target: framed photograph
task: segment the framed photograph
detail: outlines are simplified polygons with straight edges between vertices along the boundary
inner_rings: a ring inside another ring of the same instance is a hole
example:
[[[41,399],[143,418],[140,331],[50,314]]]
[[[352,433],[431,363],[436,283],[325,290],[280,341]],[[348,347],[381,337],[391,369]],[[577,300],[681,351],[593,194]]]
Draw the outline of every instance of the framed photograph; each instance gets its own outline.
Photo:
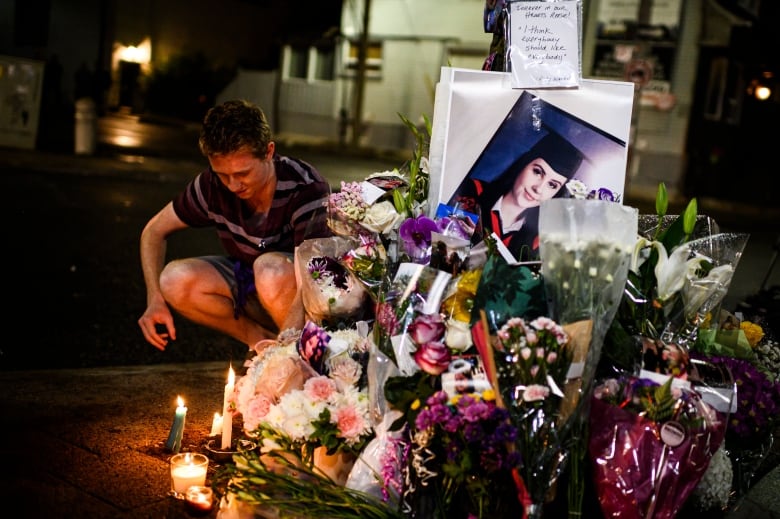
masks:
[[[518,261],[532,261],[538,258],[533,241],[538,241],[538,207],[545,199],[571,195],[571,189],[585,190],[590,197],[622,202],[628,158],[628,144],[634,96],[634,84],[630,82],[585,80],[575,89],[514,89],[506,73],[445,68],[437,89],[430,157],[432,206],[439,202],[480,215],[484,235],[496,233]]]

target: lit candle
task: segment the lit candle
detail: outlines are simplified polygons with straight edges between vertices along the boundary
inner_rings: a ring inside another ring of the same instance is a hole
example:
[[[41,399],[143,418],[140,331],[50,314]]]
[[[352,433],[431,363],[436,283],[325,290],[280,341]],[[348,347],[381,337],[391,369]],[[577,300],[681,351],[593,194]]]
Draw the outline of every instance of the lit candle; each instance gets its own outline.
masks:
[[[172,452],[177,453],[180,451],[185,421],[187,410],[181,397],[179,395],[178,400],[178,405],[176,409],[173,423],[166,444],[167,449]]]
[[[187,508],[193,513],[197,515],[201,515],[211,511],[213,504],[213,493],[212,489],[206,486],[192,486],[187,489],[185,497]]]
[[[222,431],[221,450],[230,450],[232,439],[232,414],[229,406],[233,396],[235,379],[235,374],[231,365],[229,370],[228,379],[224,392],[222,420]]]
[[[175,495],[180,498],[184,498],[188,489],[193,486],[201,486],[205,485],[208,465],[208,459],[205,455],[198,453],[191,453],[187,452],[174,455],[171,459],[171,467],[172,489]]]
[[[215,412],[213,418],[212,424],[211,431],[209,436],[216,436],[220,434],[222,429],[222,418],[219,412]]]

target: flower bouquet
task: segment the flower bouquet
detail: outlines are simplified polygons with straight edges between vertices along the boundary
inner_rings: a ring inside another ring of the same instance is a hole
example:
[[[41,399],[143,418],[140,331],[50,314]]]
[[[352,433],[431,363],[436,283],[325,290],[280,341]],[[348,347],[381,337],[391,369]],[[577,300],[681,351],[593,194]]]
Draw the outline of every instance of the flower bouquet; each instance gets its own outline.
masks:
[[[593,461],[593,478],[601,508],[606,517],[636,518],[640,519],[673,518],[697,485],[722,441],[726,429],[727,415],[714,409],[703,400],[699,392],[686,385],[673,385],[671,376],[663,383],[632,376],[616,379],[608,379],[595,387],[590,408],[590,420],[589,453]]]
[[[586,338],[576,342],[577,347],[572,351],[571,368],[566,374],[564,389],[564,415],[575,415],[568,429],[565,444],[568,449],[572,449],[568,495],[568,507],[571,515],[578,517],[581,513],[584,491],[585,470],[580,464],[586,450],[588,429],[587,418],[591,390],[606,333],[617,311],[627,277],[631,250],[636,238],[638,219],[637,210],[611,201],[574,198],[548,200],[541,204],[539,221],[541,269],[550,315],[564,326],[578,323]]]
[[[307,317],[316,322],[322,324],[324,320],[342,320],[346,319],[359,320],[365,317],[370,309],[367,289],[339,260],[344,254],[360,245],[360,239],[335,236],[334,237],[310,239],[303,242],[295,251],[296,280],[301,289],[301,298]]]
[[[737,497],[743,496],[752,484],[753,478],[772,447],[774,432],[780,422],[780,382],[777,378],[777,373],[762,372],[761,365],[755,357],[748,359],[714,355],[705,355],[694,351],[692,358],[705,360],[714,365],[728,370],[734,379],[736,390],[735,402],[728,420],[725,436],[725,446],[732,460],[734,471],[734,485]]]
[[[410,517],[430,518],[435,517],[448,518],[471,517],[503,519],[515,517],[520,503],[513,473],[519,465],[521,456],[511,448],[517,438],[518,430],[510,423],[507,411],[497,406],[491,392],[462,394],[452,397],[443,391],[437,391],[426,399],[415,419],[411,434],[407,477],[412,483],[406,488],[405,503]]]
[[[514,447],[518,431],[509,418],[509,412],[498,404],[495,393],[484,375],[485,369],[478,360],[454,354],[445,344],[445,321],[441,315],[416,313],[406,330],[413,347],[411,355],[415,369],[409,374],[401,374],[388,378],[384,385],[384,393],[389,406],[397,412],[397,418],[389,429],[397,434],[382,455],[383,474],[387,485],[397,489],[401,509],[408,517],[435,518],[487,517],[506,518],[516,517],[516,511],[520,504],[517,485],[520,456]]]
[[[564,385],[570,368],[574,343],[562,327],[550,319],[541,317],[528,322],[518,317],[510,319],[497,331],[495,344],[487,362],[495,366],[495,383],[499,390],[502,405],[507,407],[512,424],[519,430],[514,444],[520,456],[521,464],[519,471],[521,477],[519,495],[528,518],[542,517],[544,503],[552,500],[556,482],[564,469],[568,454],[565,444],[566,433],[571,415],[565,411]]]
[[[320,470],[327,476],[343,485],[356,455],[373,436],[372,424],[370,420],[366,378],[364,373],[368,352],[367,328],[363,333],[353,330],[326,332],[310,321],[300,335],[300,339],[266,346],[254,359],[247,362],[247,373],[237,381],[234,397],[236,410],[243,419],[243,426],[247,435],[262,439],[262,452],[279,451],[296,454],[304,466]],[[345,454],[334,466],[327,457]]]
[[[682,215],[671,217],[666,214],[668,200],[664,184],[660,184],[656,199],[656,217],[643,216],[641,233],[635,244],[625,291],[616,316],[608,333],[606,356],[616,371],[636,371],[649,362],[657,362],[657,358],[681,356],[684,361],[695,342],[706,316],[715,311],[727,290],[748,235],[729,233],[719,233],[717,226],[711,219],[697,215],[697,204],[695,198],[690,201]],[[637,345],[651,345],[650,351],[659,353],[654,358],[646,355],[647,349]],[[675,372],[674,376],[684,376],[685,372]],[[662,369],[661,373],[671,373]]]
[[[399,227],[403,220],[427,213],[429,176],[427,150],[432,129],[430,120],[425,116],[425,127],[423,132],[409,119],[399,114],[404,124],[413,133],[416,143],[413,158],[400,168],[390,171],[374,173],[361,182],[342,182],[340,191],[331,195],[328,201],[329,227],[339,236],[357,237],[366,235],[377,237],[382,240],[391,261],[397,261],[397,244]]]

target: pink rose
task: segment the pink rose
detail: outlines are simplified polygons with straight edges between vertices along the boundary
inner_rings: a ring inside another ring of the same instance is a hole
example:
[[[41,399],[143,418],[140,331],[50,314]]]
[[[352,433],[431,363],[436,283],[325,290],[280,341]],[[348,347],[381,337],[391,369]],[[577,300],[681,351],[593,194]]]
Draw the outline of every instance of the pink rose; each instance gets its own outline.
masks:
[[[437,314],[422,314],[414,319],[414,320],[409,326],[407,330],[411,338],[418,346],[429,342],[441,340],[446,330],[446,326],[442,318]]]
[[[414,354],[414,358],[418,366],[424,371],[432,375],[437,376],[444,372],[448,368],[451,358],[451,354],[449,348],[442,342],[431,341],[420,345]]]

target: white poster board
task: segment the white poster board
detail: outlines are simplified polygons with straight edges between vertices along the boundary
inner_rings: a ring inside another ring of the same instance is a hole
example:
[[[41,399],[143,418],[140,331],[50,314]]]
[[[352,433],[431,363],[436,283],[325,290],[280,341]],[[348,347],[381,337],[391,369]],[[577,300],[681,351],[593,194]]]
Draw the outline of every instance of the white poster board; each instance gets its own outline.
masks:
[[[443,67],[436,94],[429,161],[431,176],[430,195],[431,207],[436,208],[439,203],[450,204],[461,186],[476,178],[487,183],[504,173],[527,151],[547,133],[557,133],[577,148],[585,158],[572,178],[582,182],[590,189],[605,189],[611,191],[619,202],[623,200],[628,156],[628,145],[635,86],[630,82],[583,79],[577,89],[513,89],[510,73],[481,71]]]
[[[506,122],[517,114],[513,112],[521,98],[531,96],[553,110],[538,115],[542,124],[551,124],[558,131],[571,140],[589,157],[578,177],[588,186],[598,185],[609,188],[620,195],[624,192],[631,116],[633,106],[634,84],[630,82],[583,79],[578,89],[512,89],[510,73],[443,67],[436,92],[429,161],[431,172],[430,200],[434,209],[440,202],[446,203],[483,154],[499,146],[496,152],[506,162],[519,155],[531,145],[523,140],[534,127],[535,121],[520,122],[513,129]],[[501,144],[501,140],[510,140],[511,144]]]

